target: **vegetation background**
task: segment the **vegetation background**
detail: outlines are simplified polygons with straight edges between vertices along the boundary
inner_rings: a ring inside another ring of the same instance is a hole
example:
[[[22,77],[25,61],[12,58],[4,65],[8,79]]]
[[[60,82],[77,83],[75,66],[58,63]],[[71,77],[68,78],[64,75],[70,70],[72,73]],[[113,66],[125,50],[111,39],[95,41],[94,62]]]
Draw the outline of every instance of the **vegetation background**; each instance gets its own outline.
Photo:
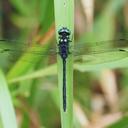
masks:
[[[57,78],[56,59],[55,57],[51,57],[46,54],[45,56],[33,54],[28,54],[25,50],[24,43],[38,42],[42,47],[35,48],[42,52],[47,52],[50,46],[55,44],[54,5],[54,1],[50,0],[7,0],[3,1],[0,1],[0,35],[1,39],[14,40],[8,42],[7,46],[17,50],[12,52],[12,54],[0,54],[0,62],[1,70],[4,72],[6,81],[8,85],[13,104],[15,108],[18,126],[22,128],[60,128],[61,125],[60,120],[59,101],[58,94]],[[83,61],[79,62],[75,61],[74,65],[74,128],[119,128],[128,127],[127,119],[128,120],[127,114],[128,108],[128,70],[127,65],[128,60],[122,61],[121,58],[118,62],[103,64],[103,62],[99,64],[95,63],[90,64]],[[109,40],[115,38],[123,37],[127,38],[128,24],[128,2],[125,0],[105,0],[107,1],[99,0],[95,1],[91,0],[75,0],[75,40],[82,43],[88,41],[94,42],[101,40]],[[1,75],[0,79],[2,96],[0,96],[1,113],[5,112],[10,113],[10,109],[6,107],[10,102],[7,98],[8,93],[3,93],[9,89],[2,87],[3,76]],[[34,47],[28,47],[26,51],[31,51]],[[9,121],[7,118],[4,118],[5,123]],[[103,70],[104,65],[108,67]],[[107,68],[114,68],[113,71]],[[13,41],[16,45],[11,45]],[[111,57],[107,54],[106,58]],[[102,48],[106,48],[105,44]],[[5,47],[1,45],[0,48]],[[91,46],[94,47],[92,42]],[[111,47],[111,45],[106,47]]]

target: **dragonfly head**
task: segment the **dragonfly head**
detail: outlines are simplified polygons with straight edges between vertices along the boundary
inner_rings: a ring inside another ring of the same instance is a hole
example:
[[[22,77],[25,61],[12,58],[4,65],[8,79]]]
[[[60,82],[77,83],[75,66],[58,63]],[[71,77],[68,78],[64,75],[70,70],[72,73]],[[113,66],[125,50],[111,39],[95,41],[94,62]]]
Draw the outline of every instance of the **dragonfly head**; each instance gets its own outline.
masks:
[[[71,33],[69,29],[65,27],[62,27],[58,32],[59,35],[63,37],[64,36],[68,36],[69,37]]]

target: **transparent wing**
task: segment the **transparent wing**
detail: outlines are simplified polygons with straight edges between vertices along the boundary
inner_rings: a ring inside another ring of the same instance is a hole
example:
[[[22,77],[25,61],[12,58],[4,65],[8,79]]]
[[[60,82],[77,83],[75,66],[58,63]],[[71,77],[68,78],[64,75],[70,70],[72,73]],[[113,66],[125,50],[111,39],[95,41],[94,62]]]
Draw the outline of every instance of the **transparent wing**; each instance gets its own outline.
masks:
[[[79,43],[78,45],[78,43],[74,45],[74,48],[73,50],[75,57],[76,55],[75,59],[77,60],[81,60],[82,62],[86,62],[86,64],[94,64],[110,62],[120,60],[128,57],[128,39],[126,38],[122,38],[120,39],[116,39],[103,41],[95,42]]]
[[[21,41],[13,40],[2,40],[4,39],[0,40],[0,57],[7,55],[8,55],[11,61],[13,62],[19,58],[21,54],[26,56],[21,58],[23,58],[22,61],[24,61],[28,63],[28,62],[31,63],[35,62],[43,57],[54,56],[57,54],[56,49],[56,47],[51,48],[48,46],[52,46],[48,44],[46,44],[42,45],[29,43],[25,43]]]
[[[35,54],[41,56],[52,55],[53,53],[53,55],[57,54],[57,51],[55,46],[51,48],[47,48],[50,49],[46,52],[47,51],[43,52],[42,50],[44,47],[44,49],[48,47],[47,44],[43,45],[36,44],[38,43],[33,44],[29,42],[30,43],[25,43],[21,41],[13,40],[1,39],[0,42],[0,53],[4,53],[15,54],[13,53],[17,54],[15,53],[19,54],[17,53],[21,54],[25,52],[28,54]],[[29,49],[31,50],[28,50]]]
[[[128,39],[126,38],[122,38],[120,39],[115,39],[103,41],[95,42],[90,42],[80,43],[76,43],[74,46],[74,48],[71,48],[74,53],[74,55],[78,56],[80,55],[91,54],[102,53],[106,52],[110,52],[114,50],[115,51],[119,51],[124,48],[128,47]]]
[[[78,56],[81,55],[96,53],[100,53],[116,50],[116,51],[124,47],[127,47],[128,45],[128,39],[126,38],[122,38],[120,39],[115,39],[102,41],[94,42],[90,42],[80,43],[82,42],[78,43],[78,42],[73,46],[75,47],[71,46],[70,45],[71,53]],[[57,51],[55,46],[51,48],[50,47],[47,53],[40,53],[40,50],[37,49],[40,47],[44,47],[44,44],[43,46],[36,44],[38,45],[31,45],[30,41],[29,43],[25,43],[21,41],[14,40],[10,40],[4,39],[2,40],[0,40],[0,45],[1,51],[2,52],[21,52],[19,53],[25,52],[28,47],[32,47],[33,51],[30,52],[30,54],[36,54],[43,55],[52,54],[56,54],[57,52]],[[6,46],[8,45],[10,45],[13,47],[5,47]],[[20,48],[21,49],[16,49],[16,47]],[[2,46],[1,48],[1,46],[4,45],[4,49]]]
[[[115,39],[103,41],[91,42],[81,43],[77,43],[73,46],[75,47],[70,46],[70,53],[74,55],[77,60],[82,59],[82,60],[87,62],[88,63],[101,63],[110,61],[114,61],[122,58],[126,58],[128,53],[127,49],[128,45],[128,39],[126,38],[123,38],[119,39]],[[49,48],[49,47],[42,45],[44,46],[38,45],[32,45],[32,47],[30,43],[28,43],[26,44],[21,41],[13,40],[7,40],[3,39],[5,40],[0,40],[0,54],[8,53],[11,54],[16,55],[24,53],[31,54],[35,56],[46,56],[51,55],[53,56],[57,54],[57,52],[56,47]],[[46,50],[41,50],[43,49],[48,49]],[[7,44],[11,44],[12,45],[7,45]]]

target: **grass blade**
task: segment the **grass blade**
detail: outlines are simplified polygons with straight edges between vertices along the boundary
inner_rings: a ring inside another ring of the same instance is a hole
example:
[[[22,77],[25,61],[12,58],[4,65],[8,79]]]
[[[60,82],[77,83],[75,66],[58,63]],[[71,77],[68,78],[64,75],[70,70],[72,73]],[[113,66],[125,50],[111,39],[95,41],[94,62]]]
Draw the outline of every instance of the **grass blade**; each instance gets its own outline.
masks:
[[[57,59],[58,63],[58,76],[59,84],[60,102],[61,118],[61,122],[62,128],[72,128],[73,126],[72,120],[73,116],[73,56],[71,55],[70,54],[66,61],[66,105],[66,112],[63,111],[63,63],[61,57],[58,55]],[[58,41],[58,30],[63,27],[64,27],[68,28],[71,32],[71,37],[70,37],[72,41],[71,43],[72,43],[71,45],[73,45],[73,41],[74,31],[74,0],[58,0],[54,0],[55,12],[56,31],[56,37]]]
[[[40,70],[35,71],[31,73],[23,75],[23,76],[16,77],[8,80],[9,83],[21,82],[25,80],[29,80],[37,78],[49,76],[58,74],[57,73],[57,71],[56,66],[57,68],[56,64],[54,64],[50,66],[42,69]]]
[[[17,126],[15,114],[12,102],[8,88],[8,86],[5,79],[3,74],[1,70],[0,73],[0,112],[3,125],[4,128],[18,128]]]

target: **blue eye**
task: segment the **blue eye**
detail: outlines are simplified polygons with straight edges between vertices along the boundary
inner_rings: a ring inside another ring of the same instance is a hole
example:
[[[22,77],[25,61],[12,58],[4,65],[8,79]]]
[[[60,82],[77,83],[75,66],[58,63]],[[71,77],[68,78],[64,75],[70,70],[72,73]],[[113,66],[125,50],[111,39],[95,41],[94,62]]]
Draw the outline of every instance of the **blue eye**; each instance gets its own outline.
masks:
[[[64,35],[69,36],[71,33],[69,29],[65,27],[64,27],[58,31],[58,34],[62,36],[62,35],[66,34]]]

